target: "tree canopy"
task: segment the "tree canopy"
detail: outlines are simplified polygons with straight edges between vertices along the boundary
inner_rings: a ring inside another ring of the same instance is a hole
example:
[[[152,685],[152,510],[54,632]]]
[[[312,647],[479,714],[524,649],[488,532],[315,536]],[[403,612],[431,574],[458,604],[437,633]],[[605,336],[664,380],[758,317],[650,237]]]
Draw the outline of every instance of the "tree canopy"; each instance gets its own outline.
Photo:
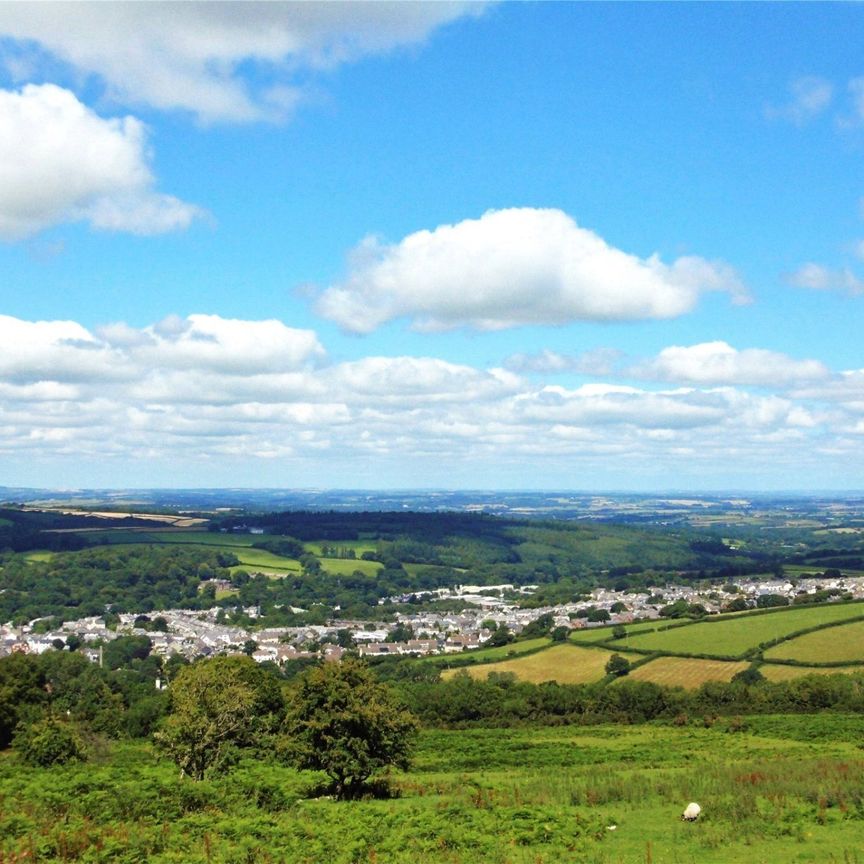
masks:
[[[327,663],[309,670],[301,679],[289,707],[286,725],[289,751],[298,767],[323,771],[331,779],[336,797],[354,797],[360,792],[368,779],[379,770],[388,766],[406,768],[417,729],[417,720],[399,705],[387,686],[377,681],[366,664],[356,659],[347,658],[339,663]]]
[[[247,656],[230,656],[201,661],[179,670],[170,688],[171,712],[154,738],[158,747],[174,760],[183,774],[199,780],[226,767],[237,748],[262,746],[267,738],[278,726],[284,707],[279,681]]]

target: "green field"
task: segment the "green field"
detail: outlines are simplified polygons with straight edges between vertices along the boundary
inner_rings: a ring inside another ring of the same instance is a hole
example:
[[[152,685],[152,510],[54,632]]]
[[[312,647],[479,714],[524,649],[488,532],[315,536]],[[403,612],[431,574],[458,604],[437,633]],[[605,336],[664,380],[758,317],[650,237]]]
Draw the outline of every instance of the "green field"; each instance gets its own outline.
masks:
[[[784,665],[777,663],[764,663],[759,667],[759,671],[767,681],[780,682],[793,680],[802,676],[816,674],[829,675],[859,673],[864,671],[864,665],[860,665],[837,667],[815,667],[792,665]]]
[[[748,613],[671,629],[638,635],[622,640],[622,647],[662,652],[712,655],[720,657],[740,656],[764,643],[807,628],[864,615],[864,604],[854,603],[793,608],[762,614]]]
[[[695,689],[709,681],[730,681],[734,675],[746,669],[749,664],[744,661],[737,662],[676,657],[659,657],[630,671],[629,677],[634,680],[647,681],[666,686],[679,686],[689,689]]]
[[[412,770],[394,775],[397,796],[387,800],[334,801],[315,792],[318,776],[263,762],[244,761],[227,776],[197,783],[179,779],[174,765],[154,756],[147,744],[119,744],[84,766],[24,770],[11,753],[0,754],[0,860],[11,862],[151,862],[155,864],[277,864],[647,864],[864,864],[864,795],[859,779],[864,765],[856,743],[864,738],[864,717],[820,716],[747,718],[745,731],[733,733],[724,721],[709,729],[693,726],[603,726],[422,732]],[[697,823],[683,824],[679,815],[690,800],[699,802],[704,813]]]
[[[787,577],[800,577],[806,574],[812,575],[821,573],[830,565],[822,564],[796,565],[784,565],[784,572]],[[845,568],[841,568],[844,576],[857,577],[864,575],[864,571]]]
[[[613,625],[599,627],[588,627],[571,631],[569,640],[579,643],[593,643],[606,642],[612,638]],[[668,626],[669,622],[662,619],[658,620],[640,622],[624,625],[628,635],[651,631],[663,626]]]
[[[373,576],[384,567],[380,562],[356,559],[320,558],[321,567],[327,572],[334,575],[352,575],[355,571],[359,571],[368,576]]]
[[[864,621],[839,625],[800,636],[769,649],[764,652],[765,659],[782,660],[792,660],[805,663],[828,663],[864,661]]]
[[[55,553],[48,551],[33,551],[24,554],[24,558],[28,561],[35,562],[47,562],[51,560]]]
[[[553,681],[563,684],[582,684],[600,681],[605,675],[605,666],[613,652],[600,649],[581,648],[575,645],[559,644],[538,652],[519,657],[468,667],[469,674],[474,678],[485,679],[491,673],[514,673],[519,680],[534,683]],[[442,674],[443,678],[451,677],[459,670],[450,670]],[[636,659],[636,655],[623,655],[632,660]]]
[[[505,659],[509,657],[532,652],[542,649],[552,644],[551,639],[541,638],[530,639],[496,647],[474,649],[453,654],[422,659],[417,662],[433,662],[439,665],[449,665],[452,661],[454,666],[464,666],[466,661],[473,663],[482,663]]]

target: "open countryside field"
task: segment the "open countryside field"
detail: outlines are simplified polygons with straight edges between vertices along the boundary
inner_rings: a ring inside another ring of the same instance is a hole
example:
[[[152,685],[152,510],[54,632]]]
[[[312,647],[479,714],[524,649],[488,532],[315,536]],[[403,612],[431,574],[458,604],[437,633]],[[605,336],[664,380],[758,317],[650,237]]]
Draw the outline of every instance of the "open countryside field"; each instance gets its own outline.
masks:
[[[351,575],[357,570],[368,576],[373,576],[384,567],[380,562],[355,559],[322,558],[320,559],[321,566],[325,571],[333,575]]]
[[[749,663],[745,661],[738,662],[684,658],[680,657],[660,657],[632,670],[628,677],[634,680],[647,681],[665,686],[679,686],[689,689],[695,689],[709,681],[719,681],[728,682],[736,674],[748,668]]]
[[[792,680],[806,675],[819,674],[823,675],[850,674],[864,671],[864,665],[860,665],[836,667],[819,667],[784,665],[777,663],[765,663],[759,666],[759,671],[767,681],[780,682]]]
[[[864,603],[850,603],[833,605],[791,608],[764,614],[748,613],[705,621],[667,630],[641,634],[621,640],[622,647],[667,653],[682,653],[737,657],[765,642],[780,638],[806,628],[819,626],[826,623],[844,620],[864,615]]]
[[[570,641],[580,643],[592,643],[605,642],[611,639],[613,634],[613,627],[610,625],[601,627],[588,627],[572,631],[569,636]],[[628,634],[643,633],[655,630],[659,627],[668,626],[669,622],[664,619],[647,621],[624,625]]]
[[[137,531],[125,530],[116,532],[107,531],[100,533],[112,545],[148,543],[158,545],[204,546],[208,549],[222,549],[233,552],[240,561],[239,566],[231,567],[232,571],[253,569],[268,575],[277,575],[300,571],[301,566],[298,560],[280,556],[266,550],[253,548],[253,544],[261,541],[262,537],[258,535],[221,533],[214,533],[203,531]],[[375,575],[383,566],[378,562],[355,559],[321,558],[322,568],[333,575],[349,575],[358,570],[369,576]],[[360,550],[357,554],[375,547],[368,541],[330,541],[330,545],[351,547]],[[303,544],[315,555],[321,552],[321,541]]]
[[[468,667],[467,670],[472,677],[483,680],[491,673],[514,673],[519,680],[534,683],[553,681],[564,684],[580,684],[591,683],[601,680],[605,675],[605,665],[614,652],[598,649],[581,648],[573,645],[560,644],[526,656],[507,659],[498,662]],[[443,678],[451,677],[459,670],[450,670],[441,674]],[[629,659],[637,659],[635,655],[621,654]]]
[[[804,576],[822,573],[827,568],[832,565],[820,564],[799,565],[784,565],[784,574],[789,578],[800,578]],[[856,577],[864,576],[864,571],[842,567],[843,576]]]
[[[418,662],[425,663],[432,662],[438,665],[445,666],[453,661],[457,662],[453,665],[462,666],[466,665],[465,661],[472,663],[485,663],[505,659],[511,656],[515,656],[540,650],[552,644],[551,638],[541,638],[529,639],[501,646],[465,651],[453,655],[435,656],[418,660]]]
[[[827,663],[864,661],[864,621],[839,625],[800,636],[769,649],[764,652],[765,659],[782,660],[793,660],[805,663]]]
[[[863,864],[864,804],[860,779],[864,764],[855,743],[864,737],[864,719],[857,716],[748,717],[748,731],[732,732],[724,721],[709,729],[694,726],[617,726],[423,731],[411,770],[394,775],[397,796],[387,800],[332,801],[313,792],[317,776],[270,763],[244,761],[228,775],[196,783],[178,778],[176,768],[143,744],[113,745],[110,761],[24,771],[11,753],[0,756],[0,856],[9,861],[228,862],[314,864],[559,864],[564,861],[591,864]],[[704,813],[696,824],[683,823],[679,815],[690,800],[699,801]]]

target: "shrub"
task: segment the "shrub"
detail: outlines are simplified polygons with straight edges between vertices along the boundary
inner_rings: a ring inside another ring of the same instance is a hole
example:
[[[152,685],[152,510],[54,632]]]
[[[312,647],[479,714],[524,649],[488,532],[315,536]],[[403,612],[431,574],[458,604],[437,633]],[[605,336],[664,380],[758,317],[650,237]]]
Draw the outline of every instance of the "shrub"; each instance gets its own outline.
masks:
[[[83,761],[85,757],[84,747],[80,737],[70,724],[60,722],[51,717],[35,722],[17,732],[12,745],[25,762],[34,766],[45,767],[64,764],[74,761]]]

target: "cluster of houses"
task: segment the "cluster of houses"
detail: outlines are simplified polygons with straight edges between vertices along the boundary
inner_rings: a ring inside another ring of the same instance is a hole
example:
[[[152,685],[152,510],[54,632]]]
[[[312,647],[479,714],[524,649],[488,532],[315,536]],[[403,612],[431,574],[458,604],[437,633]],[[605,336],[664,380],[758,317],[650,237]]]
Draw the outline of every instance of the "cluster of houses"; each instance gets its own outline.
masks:
[[[412,638],[392,639],[393,623],[333,619],[326,625],[251,629],[220,623],[218,607],[203,611],[179,609],[151,613],[152,619],[138,614],[121,614],[118,626],[109,628],[100,616],[64,622],[59,628],[46,630],[44,618],[16,627],[9,623],[0,625],[0,656],[16,652],[35,653],[75,645],[96,662],[100,656],[99,645],[123,635],[146,635],[152,642],[152,653],[167,658],[176,653],[189,659],[216,654],[245,652],[260,662],[282,663],[305,658],[338,659],[349,644],[362,656],[419,655],[455,653],[480,647],[503,625],[516,635],[541,615],[550,614],[555,627],[575,628],[658,618],[662,607],[680,600],[701,605],[710,613],[717,612],[734,597],[742,597],[752,605],[762,595],[774,595],[794,599],[797,594],[833,588],[856,598],[864,598],[864,577],[839,577],[834,579],[804,578],[797,580],[735,580],[732,585],[704,587],[673,585],[647,593],[631,593],[599,588],[584,602],[541,608],[521,608],[517,603],[520,594],[531,594],[532,587],[496,586],[464,586],[434,592],[437,597],[469,599],[471,605],[459,612],[407,612],[396,617],[404,638],[406,631]],[[586,618],[587,611],[605,610],[604,621]],[[251,608],[244,611],[254,618],[258,610]],[[160,620],[158,628],[152,625],[157,616]],[[409,598],[390,598],[406,602]]]

